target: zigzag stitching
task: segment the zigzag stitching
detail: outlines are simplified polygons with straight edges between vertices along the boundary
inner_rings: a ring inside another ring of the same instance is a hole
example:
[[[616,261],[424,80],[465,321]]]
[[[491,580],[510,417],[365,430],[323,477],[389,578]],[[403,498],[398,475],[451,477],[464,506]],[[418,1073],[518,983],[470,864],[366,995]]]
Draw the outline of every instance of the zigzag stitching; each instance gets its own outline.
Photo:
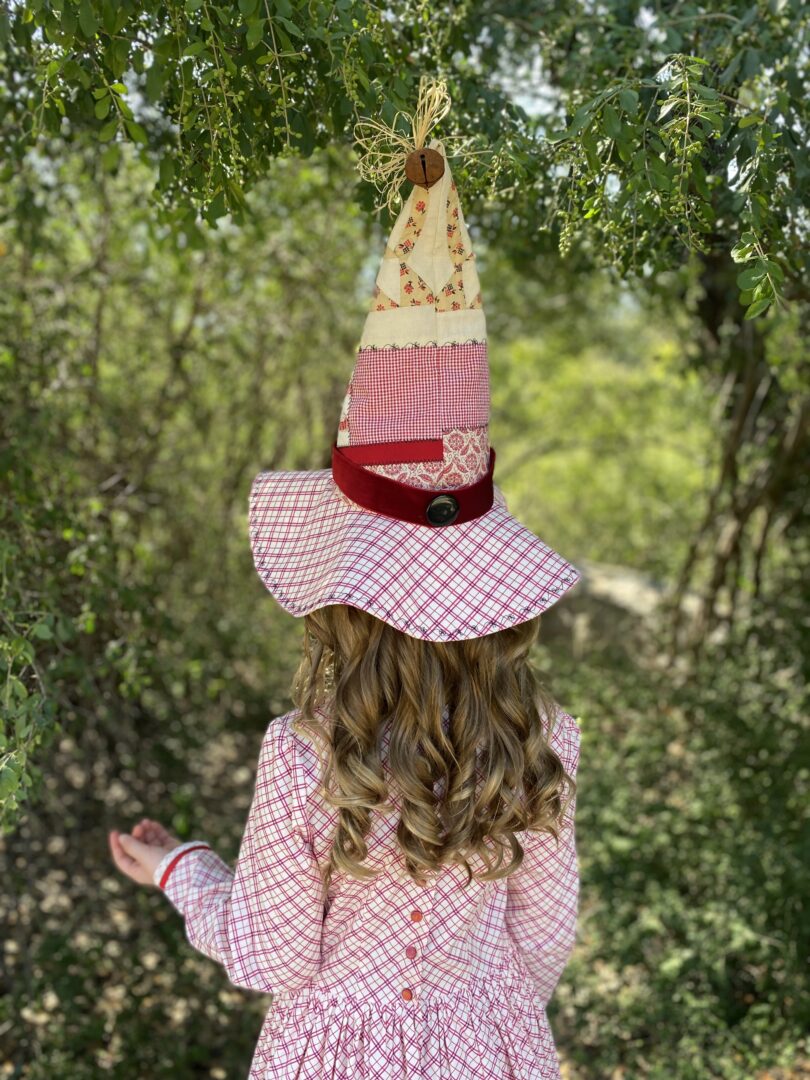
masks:
[[[462,340],[457,340],[445,341],[440,344],[435,340],[427,341],[415,341],[402,344],[371,345],[359,346],[357,351],[381,351],[387,349],[418,348],[424,348],[429,347],[442,348],[451,345],[463,345],[474,344],[487,345],[487,339],[466,339]]]

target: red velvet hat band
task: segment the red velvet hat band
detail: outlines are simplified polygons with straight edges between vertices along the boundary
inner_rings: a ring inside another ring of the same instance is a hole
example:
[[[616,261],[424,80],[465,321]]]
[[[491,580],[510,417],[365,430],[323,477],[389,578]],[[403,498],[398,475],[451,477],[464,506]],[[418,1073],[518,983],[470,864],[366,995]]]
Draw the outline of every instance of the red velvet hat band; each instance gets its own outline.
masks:
[[[348,498],[366,509],[406,522],[436,527],[464,523],[478,518],[491,509],[494,501],[493,476],[496,451],[490,450],[489,470],[481,479],[465,487],[449,489],[431,489],[411,486],[374,472],[350,460],[336,444],[332,451],[332,473],[335,483]]]

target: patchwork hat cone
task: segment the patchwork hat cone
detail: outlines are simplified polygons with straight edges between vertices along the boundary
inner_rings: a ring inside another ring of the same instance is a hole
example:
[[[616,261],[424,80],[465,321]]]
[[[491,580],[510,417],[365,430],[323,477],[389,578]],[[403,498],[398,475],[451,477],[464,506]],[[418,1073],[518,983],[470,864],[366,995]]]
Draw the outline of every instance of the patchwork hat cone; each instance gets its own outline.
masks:
[[[297,617],[327,605],[344,604],[364,610],[410,636],[431,641],[459,640],[484,636],[529,620],[555,604],[580,578],[576,569],[511,515],[494,480],[495,453],[490,447],[488,429],[490,402],[485,316],[474,254],[443,144],[434,139],[429,146],[444,158],[444,174],[428,188],[415,183],[388,238],[340,417],[330,470],[261,473],[254,479],[250,495],[249,530],[254,563],[264,584],[284,609]]]

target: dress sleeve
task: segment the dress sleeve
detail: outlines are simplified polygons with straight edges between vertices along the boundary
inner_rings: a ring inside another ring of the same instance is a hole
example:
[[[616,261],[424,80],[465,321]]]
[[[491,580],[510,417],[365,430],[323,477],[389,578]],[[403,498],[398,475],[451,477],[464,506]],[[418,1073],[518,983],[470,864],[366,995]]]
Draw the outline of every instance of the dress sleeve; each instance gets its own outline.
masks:
[[[507,879],[506,929],[535,982],[542,1004],[546,1006],[564,970],[575,942],[579,894],[579,874],[575,832],[575,798],[573,798],[560,825],[559,847],[553,835],[548,833],[526,832],[521,839],[526,853],[521,867]],[[579,760],[581,729],[571,716],[561,712],[551,736],[551,745],[560,757],[566,771],[575,778]]]
[[[299,988],[317,973],[320,964],[323,915],[322,880],[312,847],[295,773],[295,745],[284,724],[274,720],[265,735],[259,759],[255,788],[234,872],[203,841],[191,841],[168,852],[155,871],[154,880],[185,920],[186,937],[194,948],[223,965],[232,984],[270,994]]]

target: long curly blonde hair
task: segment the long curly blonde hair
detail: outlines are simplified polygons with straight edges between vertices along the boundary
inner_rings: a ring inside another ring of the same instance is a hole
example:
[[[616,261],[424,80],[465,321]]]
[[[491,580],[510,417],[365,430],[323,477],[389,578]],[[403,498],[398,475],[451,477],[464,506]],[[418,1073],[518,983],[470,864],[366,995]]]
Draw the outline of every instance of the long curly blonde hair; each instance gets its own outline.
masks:
[[[339,811],[338,825],[324,882],[327,891],[334,869],[360,879],[374,878],[377,873],[364,864],[373,811],[392,809],[380,751],[382,732],[390,727],[387,764],[400,798],[400,817],[396,834],[409,876],[420,885],[443,864],[456,863],[466,866],[468,886],[474,876],[483,881],[507,876],[520,866],[525,852],[514,832],[527,829],[550,832],[559,841],[560,825],[577,786],[548,742],[559,712],[553,698],[536,679],[529,665],[529,654],[539,632],[539,617],[504,631],[469,640],[435,643],[412,638],[361,610],[345,605],[330,605],[306,616],[303,655],[292,690],[299,712],[293,726],[316,737],[325,751],[324,799]],[[475,876],[468,858],[475,853],[484,863],[485,871]]]

